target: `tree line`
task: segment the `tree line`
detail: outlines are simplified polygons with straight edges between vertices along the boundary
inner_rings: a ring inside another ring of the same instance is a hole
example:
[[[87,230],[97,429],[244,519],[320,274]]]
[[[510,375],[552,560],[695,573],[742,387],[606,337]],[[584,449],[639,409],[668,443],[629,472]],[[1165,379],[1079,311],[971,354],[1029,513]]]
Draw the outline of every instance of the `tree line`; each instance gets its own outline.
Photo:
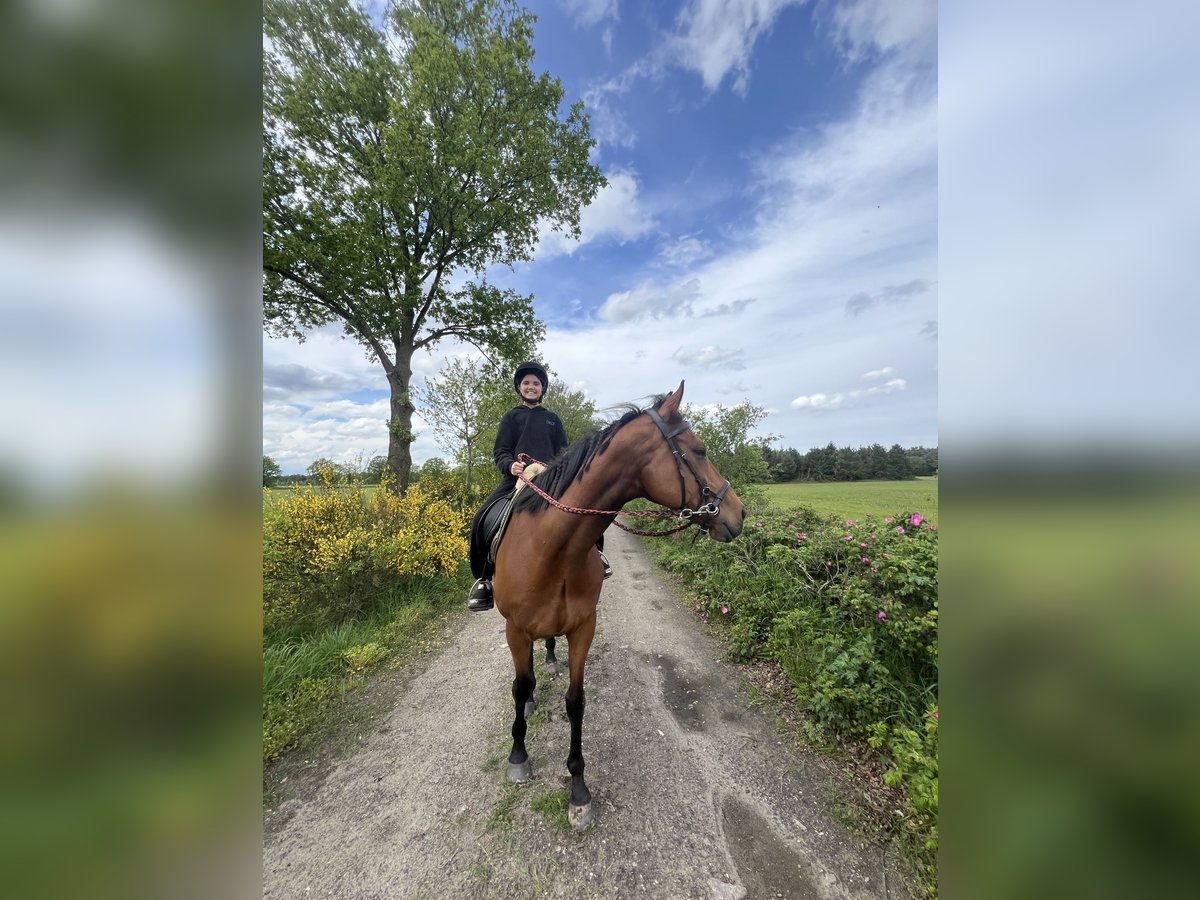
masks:
[[[921,447],[905,448],[896,443],[886,450],[878,442],[864,448],[838,447],[830,442],[823,447],[813,448],[804,454],[793,448],[777,450],[769,447],[762,447],[770,482],[817,481],[903,480],[938,474],[938,449]]]

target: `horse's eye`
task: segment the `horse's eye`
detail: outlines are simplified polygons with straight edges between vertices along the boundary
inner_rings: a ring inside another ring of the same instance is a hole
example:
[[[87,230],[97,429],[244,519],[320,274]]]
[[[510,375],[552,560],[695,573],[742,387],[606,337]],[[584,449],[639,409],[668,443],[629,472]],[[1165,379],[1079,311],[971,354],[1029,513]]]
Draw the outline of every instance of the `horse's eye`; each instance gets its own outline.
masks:
[[[695,448],[694,452],[697,456],[704,457],[706,456],[706,449],[703,445],[699,445]]]

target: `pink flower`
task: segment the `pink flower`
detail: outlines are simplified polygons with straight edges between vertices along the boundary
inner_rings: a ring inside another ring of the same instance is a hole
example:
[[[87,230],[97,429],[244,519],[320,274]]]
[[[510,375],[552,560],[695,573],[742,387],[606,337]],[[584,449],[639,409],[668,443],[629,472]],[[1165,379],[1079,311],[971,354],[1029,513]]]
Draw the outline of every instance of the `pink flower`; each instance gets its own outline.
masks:
[[[868,544],[864,542],[860,542],[859,544],[860,548],[867,548]]]
[[[919,526],[924,520],[923,516],[919,514],[913,514],[910,519],[910,523],[914,526]]]
[[[798,540],[806,540],[807,538],[807,534],[803,532],[802,532],[797,535]]]
[[[844,538],[845,541],[849,542],[853,541],[853,536],[848,534]]]
[[[888,559],[889,557],[890,556],[886,553],[882,553],[881,555],[883,559]]]
[[[881,622],[887,619],[887,614],[882,610],[878,612],[877,617]]]
[[[889,517],[885,518],[885,524],[889,524],[893,521],[893,517]]]
[[[729,610],[729,608],[726,604],[721,607],[721,611],[723,615],[728,614]]]
[[[939,715],[938,711],[934,710],[932,713],[932,717],[936,720],[938,719]]]
[[[876,534],[872,534],[868,537],[873,540],[878,538]]]
[[[860,559],[863,564],[867,564],[871,563],[869,558],[864,556]]]
[[[904,534],[905,530],[903,526],[899,526],[894,530],[899,534]]]
[[[852,526],[855,524],[855,520],[851,519],[850,519],[846,521],[847,526]]]
[[[872,573],[877,573],[878,571],[877,567],[873,566],[871,566],[871,569]]]
[[[826,560],[825,565],[827,568],[831,568],[832,567],[832,563]]]
[[[701,605],[698,603],[694,606],[695,610],[699,610],[701,609]]]
[[[931,523],[931,524],[928,525],[929,530],[932,531],[936,531],[937,529],[936,525],[935,525]]]

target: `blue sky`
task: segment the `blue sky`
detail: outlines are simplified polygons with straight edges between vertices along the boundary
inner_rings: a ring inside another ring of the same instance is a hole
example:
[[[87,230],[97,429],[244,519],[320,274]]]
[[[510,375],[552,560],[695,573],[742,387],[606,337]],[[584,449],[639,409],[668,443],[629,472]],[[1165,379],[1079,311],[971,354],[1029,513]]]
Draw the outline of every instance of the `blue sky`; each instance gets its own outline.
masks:
[[[601,408],[665,392],[686,378],[686,400],[696,404],[754,402],[770,411],[762,430],[779,436],[777,446],[937,444],[938,275],[937,256],[937,27],[935,2],[720,0],[651,4],[618,0],[538,0],[527,5],[537,15],[535,67],[561,77],[567,100],[585,99],[597,144],[594,157],[610,184],[583,213],[580,242],[546,231],[531,262],[487,273],[492,282],[533,296],[537,315],[547,326],[543,360],[566,383],[584,390]],[[302,471],[318,456],[347,462],[386,451],[387,393],[381,370],[335,325],[297,342],[264,338],[264,450],[288,472]],[[416,379],[434,375],[448,356],[473,353],[472,348],[447,343],[415,361]],[[418,415],[414,462],[446,455]]]

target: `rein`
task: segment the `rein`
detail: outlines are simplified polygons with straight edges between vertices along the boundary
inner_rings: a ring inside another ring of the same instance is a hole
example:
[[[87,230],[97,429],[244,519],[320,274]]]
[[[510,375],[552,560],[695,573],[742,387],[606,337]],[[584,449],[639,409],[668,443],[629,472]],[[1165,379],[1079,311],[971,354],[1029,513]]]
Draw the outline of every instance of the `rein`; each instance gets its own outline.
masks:
[[[613,516],[615,525],[625,531],[640,536],[655,537],[676,534],[695,524],[701,533],[709,533],[708,524],[719,510],[721,502],[730,489],[730,483],[727,479],[719,492],[714,493],[699,473],[689,457],[681,449],[674,437],[691,427],[687,421],[668,433],[665,423],[654,408],[646,411],[659,429],[674,456],[680,478],[681,492],[680,509],[651,510],[629,513],[622,510],[599,510],[566,506],[535,484],[522,473],[517,477],[536,492],[551,505],[562,511],[578,515],[590,515]],[[653,518],[679,518],[680,525],[665,531],[647,531],[631,528],[616,520],[616,516],[637,516]],[[684,471],[684,464],[690,469],[701,489],[701,506],[694,510],[686,507],[686,477]],[[527,463],[540,462],[521,452],[516,458]],[[698,516],[706,516],[703,525],[693,519]],[[708,503],[703,502],[708,497],[712,498]]]

